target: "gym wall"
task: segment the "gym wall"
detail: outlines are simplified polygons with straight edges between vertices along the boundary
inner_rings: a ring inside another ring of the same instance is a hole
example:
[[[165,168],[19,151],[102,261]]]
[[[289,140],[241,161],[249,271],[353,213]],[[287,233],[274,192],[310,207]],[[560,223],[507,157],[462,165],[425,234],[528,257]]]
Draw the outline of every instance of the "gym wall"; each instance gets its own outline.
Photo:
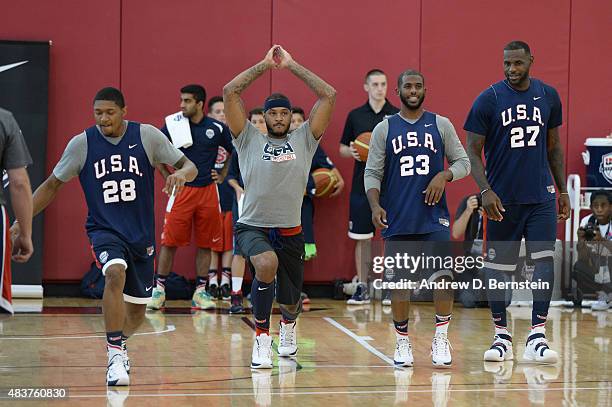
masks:
[[[502,78],[502,48],[507,42],[518,38],[529,43],[535,58],[532,74],[557,88],[564,104],[564,124],[561,130],[568,172],[584,173],[580,156],[585,138],[605,136],[611,132],[612,80],[608,72],[612,62],[612,35],[609,25],[612,3],[604,0],[570,0],[522,1],[511,5],[482,0],[442,1],[407,0],[370,2],[345,0],[328,1],[266,0],[183,1],[179,3],[156,0],[109,0],[101,5],[75,0],[33,0],[4,7],[0,38],[12,40],[51,40],[47,173],[51,172],[69,139],[93,123],[92,97],[100,87],[117,86],[125,92],[129,119],[161,126],[164,116],[179,109],[179,87],[192,81],[204,84],[210,96],[221,94],[223,84],[262,58],[273,43],[282,44],[297,60],[332,84],[338,91],[336,111],[321,144],[342,173],[348,185],[341,197],[316,202],[315,229],[319,256],[306,264],[306,282],[323,282],[354,275],[353,244],[347,237],[348,199],[353,162],[339,157],[338,144],[348,111],[367,101],[362,86],[364,73],[375,66],[388,72],[390,101],[399,106],[394,90],[397,75],[408,67],[420,69],[426,78],[427,95],[426,108],[450,118],[464,143],[466,137],[461,127],[472,102],[488,85]],[[44,245],[44,281],[51,282],[79,280],[92,261],[84,226],[86,207],[77,179],[64,186],[54,203],[46,209]],[[243,94],[248,109],[262,104],[264,97],[274,90],[285,93],[308,112],[315,99],[305,85],[285,71],[265,75]],[[451,215],[462,196],[477,190],[470,178],[449,185],[447,197]],[[194,248],[188,248],[177,259],[174,270],[194,278]],[[159,176],[156,203],[158,238],[166,200]]]

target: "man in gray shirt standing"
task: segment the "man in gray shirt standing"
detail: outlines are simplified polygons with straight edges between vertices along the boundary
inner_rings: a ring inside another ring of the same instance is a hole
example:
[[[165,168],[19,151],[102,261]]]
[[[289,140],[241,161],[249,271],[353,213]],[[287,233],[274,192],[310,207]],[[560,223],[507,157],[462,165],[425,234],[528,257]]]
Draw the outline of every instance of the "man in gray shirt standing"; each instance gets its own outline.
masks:
[[[7,172],[12,206],[17,222],[21,225],[21,233],[13,237],[12,260],[19,262],[27,262],[33,253],[33,246],[31,237],[32,225],[32,193],[29,178],[26,167],[33,163],[22,133],[16,121],[11,112],[0,108],[0,169]],[[7,237],[6,231],[9,226],[9,219],[5,208],[6,202],[1,188],[0,190],[0,201],[2,232],[0,239],[0,244],[3,249],[0,253],[0,312],[6,311],[13,314],[11,290],[11,262],[6,253],[10,253],[11,244]]]
[[[293,356],[297,353],[296,320],[301,310],[301,293],[303,278],[304,239],[301,229],[301,206],[312,160],[320,139],[329,123],[335,102],[336,91],[319,77],[293,60],[290,54],[279,45],[274,45],[262,61],[237,76],[224,87],[224,97],[226,120],[234,139],[233,143],[238,153],[245,190],[243,209],[235,230],[236,244],[242,255],[247,258],[254,268],[255,274],[251,289],[256,336],[253,348],[251,369],[272,369],[272,340],[269,334],[271,309],[274,296],[273,281],[277,279],[277,301],[281,310],[279,356]],[[249,122],[240,95],[249,85],[267,71],[273,69],[287,69],[308,85],[318,98],[307,121],[289,134],[291,118],[291,104],[287,97],[277,92],[265,99],[264,113],[268,134],[263,134]]]

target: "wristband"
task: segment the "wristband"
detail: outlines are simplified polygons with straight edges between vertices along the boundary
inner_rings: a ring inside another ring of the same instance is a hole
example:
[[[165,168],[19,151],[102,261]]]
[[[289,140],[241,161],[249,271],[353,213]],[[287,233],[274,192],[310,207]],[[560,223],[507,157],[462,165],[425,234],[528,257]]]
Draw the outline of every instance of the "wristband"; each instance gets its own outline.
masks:
[[[480,192],[480,193],[481,198],[485,192],[490,191],[490,188],[486,188]]]

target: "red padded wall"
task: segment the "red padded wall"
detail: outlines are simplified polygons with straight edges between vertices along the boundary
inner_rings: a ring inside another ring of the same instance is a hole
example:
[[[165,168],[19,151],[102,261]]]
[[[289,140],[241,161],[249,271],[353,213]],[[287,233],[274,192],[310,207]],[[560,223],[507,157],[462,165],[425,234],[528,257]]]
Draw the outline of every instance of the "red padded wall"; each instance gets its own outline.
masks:
[[[590,137],[604,137],[612,133],[612,77],[610,73],[612,65],[612,35],[610,27],[612,20],[612,2],[596,0],[573,0],[571,6],[571,31],[569,78],[569,99],[564,101],[569,108],[568,125],[570,136],[567,151],[569,172],[584,175],[584,167],[580,152],[585,151],[584,140]]]
[[[558,89],[564,104],[564,125],[561,132],[567,152],[568,172],[583,171],[580,155],[586,137],[604,136],[612,130],[608,114],[612,105],[612,80],[608,73],[611,60],[612,37],[609,26],[612,3],[595,0],[549,0],[529,3],[529,8],[480,0],[431,2],[422,0],[366,2],[338,1],[257,0],[246,5],[242,0],[228,0],[220,2],[190,0],[174,4],[158,0],[110,0],[101,8],[78,0],[32,1],[3,8],[0,38],[18,40],[52,40],[51,55],[49,123],[47,167],[50,172],[70,138],[92,123],[91,97],[102,86],[121,86],[126,96],[130,119],[161,125],[164,115],[178,110],[178,88],[188,82],[203,82],[210,96],[221,93],[222,86],[236,74],[261,59],[274,42],[285,46],[299,62],[316,72],[336,88],[339,94],[332,122],[321,143],[342,172],[348,187],[339,198],[317,201],[315,228],[320,256],[307,264],[306,281],[321,282],[354,275],[353,245],[346,235],[352,160],[339,158],[338,146],[347,112],[367,100],[362,88],[364,72],[375,66],[389,73],[389,99],[398,106],[399,101],[393,92],[395,80],[400,71],[412,66],[421,69],[427,80],[427,109],[449,116],[464,142],[463,121],[475,97],[490,84],[502,78],[502,46],[511,39],[523,39],[532,46],[535,62],[532,73]],[[86,210],[80,187],[75,180],[63,188],[55,202],[46,210],[44,276],[46,280],[79,280],[91,261],[83,226]],[[315,99],[306,86],[286,72],[277,72],[259,80],[243,95],[248,108],[256,106],[272,91],[286,92],[293,102],[309,110]],[[449,186],[449,210],[453,213],[461,196],[475,189],[470,178]],[[177,258],[176,271],[194,276],[193,248]],[[160,192],[156,198],[158,235],[165,199]]]

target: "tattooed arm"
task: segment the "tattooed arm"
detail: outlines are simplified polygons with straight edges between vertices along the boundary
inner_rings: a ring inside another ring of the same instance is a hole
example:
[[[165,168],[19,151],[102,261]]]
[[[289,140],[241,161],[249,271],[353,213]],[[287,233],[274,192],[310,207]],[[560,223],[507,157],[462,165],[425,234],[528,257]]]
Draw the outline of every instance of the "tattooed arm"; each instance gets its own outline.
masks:
[[[237,75],[234,79],[224,86],[223,91],[223,97],[225,113],[227,124],[234,138],[240,134],[246,125],[247,116],[242,99],[240,97],[241,93],[253,82],[269,69],[276,66],[273,57],[273,53],[277,46],[275,44],[268,52],[263,60],[245,71]]]
[[[547,133],[547,155],[550,169],[557,187],[559,194],[559,205],[558,220],[566,220],[569,216],[570,205],[565,180],[564,156],[563,149],[560,142],[558,127],[549,129]]]
[[[295,61],[288,52],[281,47],[278,47],[277,54],[280,60],[279,67],[288,69],[296,76],[304,82],[318,97],[318,99],[311,111],[309,118],[309,122],[311,130],[315,138],[318,139],[322,136],[330,121],[336,97],[336,90],[315,74]]]

